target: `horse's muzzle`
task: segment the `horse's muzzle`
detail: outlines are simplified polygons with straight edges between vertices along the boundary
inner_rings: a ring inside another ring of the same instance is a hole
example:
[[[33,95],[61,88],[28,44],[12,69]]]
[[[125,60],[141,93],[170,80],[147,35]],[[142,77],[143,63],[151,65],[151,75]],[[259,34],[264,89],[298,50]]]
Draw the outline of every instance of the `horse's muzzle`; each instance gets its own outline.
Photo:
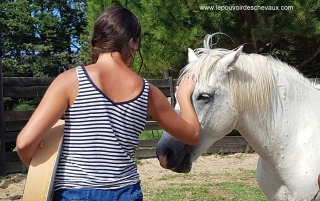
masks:
[[[187,154],[180,163],[176,165],[171,165],[173,164],[168,163],[167,157],[162,155],[157,157],[162,168],[169,169],[175,172],[180,173],[189,173],[191,171],[192,165],[190,157],[190,154]]]
[[[161,166],[164,168],[169,169],[175,172],[180,173],[186,173],[190,172],[192,164],[191,157],[193,146],[183,143],[165,132],[164,132],[160,140],[158,141],[156,150],[156,154]]]

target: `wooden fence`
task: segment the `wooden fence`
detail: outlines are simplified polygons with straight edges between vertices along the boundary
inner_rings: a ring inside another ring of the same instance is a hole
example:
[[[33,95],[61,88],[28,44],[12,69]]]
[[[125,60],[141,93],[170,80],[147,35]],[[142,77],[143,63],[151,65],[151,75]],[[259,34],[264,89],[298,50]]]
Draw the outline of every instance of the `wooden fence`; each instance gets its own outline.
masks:
[[[14,77],[4,77],[0,74],[0,119],[1,128],[0,131],[0,138],[1,142],[0,147],[0,177],[10,173],[25,171],[28,169],[23,164],[15,151],[14,151],[16,140],[18,134],[27,122],[34,111],[4,111],[4,104],[3,99],[4,97],[19,98],[33,98],[37,97],[41,98],[50,84],[53,80],[53,78]],[[211,147],[206,153],[216,153],[214,152],[229,153],[244,152],[247,147],[247,143],[241,136],[231,137],[226,136],[226,137],[220,140]],[[151,83],[159,88],[165,96],[171,98],[171,104],[175,105],[174,92],[176,80],[169,77],[168,79],[152,80],[147,80]],[[138,158],[149,158],[156,157],[155,152],[155,148],[158,140],[141,140],[139,143],[139,147],[135,156]],[[152,118],[148,117],[145,130],[159,130],[161,129],[156,122],[152,120]],[[0,73],[1,72],[1,65],[0,68]]]

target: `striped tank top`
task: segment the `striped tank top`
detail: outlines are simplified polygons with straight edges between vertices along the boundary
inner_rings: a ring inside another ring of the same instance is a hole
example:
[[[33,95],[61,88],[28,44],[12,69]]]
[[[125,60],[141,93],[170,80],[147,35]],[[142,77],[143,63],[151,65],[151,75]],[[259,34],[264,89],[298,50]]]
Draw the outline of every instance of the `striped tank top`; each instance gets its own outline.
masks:
[[[148,82],[143,78],[143,88],[140,94],[135,98],[128,101],[116,103],[109,99],[93,82],[90,78],[84,67],[77,67],[76,69],[79,82],[78,94],[73,104],[65,113],[65,123],[63,145],[55,179],[54,190],[80,188],[91,188],[108,190],[111,189],[117,189],[137,183],[140,181],[136,165],[134,161],[134,154],[138,145],[138,137],[144,129],[147,115],[147,104],[149,88]]]

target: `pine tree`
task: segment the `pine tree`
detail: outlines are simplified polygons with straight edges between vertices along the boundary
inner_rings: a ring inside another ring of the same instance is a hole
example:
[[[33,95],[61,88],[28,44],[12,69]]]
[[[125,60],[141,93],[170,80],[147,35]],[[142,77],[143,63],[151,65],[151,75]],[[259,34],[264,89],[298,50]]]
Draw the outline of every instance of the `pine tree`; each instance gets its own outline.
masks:
[[[0,26],[1,34],[0,49],[1,57],[3,62],[4,76],[35,76],[39,77],[50,76],[55,76],[64,70],[69,68],[74,65],[74,60],[80,49],[78,42],[80,34],[83,32],[86,22],[82,19],[85,12],[85,5],[84,1],[77,0],[51,1],[47,0],[37,1],[25,0],[11,1],[8,0],[0,3]]]
[[[316,0],[286,0],[282,1],[278,0],[226,0],[222,1],[214,0],[179,0],[175,1],[155,0],[151,1],[145,0],[110,1],[88,0],[88,21],[89,25],[87,31],[91,31],[96,16],[107,6],[117,5],[126,7],[133,11],[138,17],[141,22],[142,28],[142,46],[141,50],[143,58],[143,66],[140,73],[147,78],[162,78],[162,69],[170,69],[172,77],[176,77],[182,67],[187,64],[187,47],[193,48],[202,47],[203,39],[206,34],[211,34],[217,32],[222,32],[228,35],[219,35],[215,37],[216,41],[215,47],[220,47],[232,49],[244,44],[244,51],[248,53],[266,53],[271,54],[286,62],[293,65],[297,65],[304,60],[311,61],[316,64],[318,59],[309,55],[317,55],[319,44],[320,20],[320,3]],[[236,8],[241,6],[252,7],[258,6],[270,9],[232,9],[220,10],[216,8],[220,6],[226,6],[230,8]],[[138,72],[141,60],[136,54],[134,69]],[[213,9],[204,10],[199,8],[210,5]],[[281,10],[271,10],[277,7],[280,9],[284,6],[292,6]]]

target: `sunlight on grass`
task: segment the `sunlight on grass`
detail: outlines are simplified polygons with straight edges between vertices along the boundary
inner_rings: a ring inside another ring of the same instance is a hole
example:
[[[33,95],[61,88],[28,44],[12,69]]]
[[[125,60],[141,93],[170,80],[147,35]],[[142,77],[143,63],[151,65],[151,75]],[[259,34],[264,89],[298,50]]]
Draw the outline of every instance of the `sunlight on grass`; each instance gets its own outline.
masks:
[[[167,174],[158,179],[159,183],[166,184],[155,187],[149,184],[143,186],[143,191],[145,195],[145,201],[217,201],[267,201],[267,199],[255,182],[253,182],[255,179],[256,171],[240,168],[232,172],[228,172],[216,174],[205,173],[197,174],[187,173],[189,174]]]
[[[260,189],[256,187],[249,187],[242,183],[238,182],[222,182],[215,185],[222,189],[233,194],[235,196],[231,199],[233,200],[240,201],[267,201],[267,199]]]
[[[240,179],[246,181],[246,180],[255,179],[256,177],[256,171],[254,170],[248,170],[241,168],[239,168],[239,171],[242,172]]]
[[[198,185],[190,184],[180,184],[180,186],[175,186],[178,185],[172,186],[171,185],[167,188],[165,188],[160,191],[157,191],[153,198],[147,200],[156,201],[208,201],[221,201],[228,200],[228,199],[222,196],[215,196],[215,194],[212,190],[213,185],[211,184],[205,183],[203,184],[196,184]]]
[[[162,189],[161,191],[157,191],[153,198],[149,200],[156,201],[168,201],[166,200],[175,201],[187,200],[198,201],[225,201],[229,200],[240,201],[267,201],[267,199],[264,195],[259,188],[253,187],[249,187],[244,184],[237,182],[223,182],[215,185],[207,183],[202,184],[186,183],[179,184],[173,183],[167,188]],[[216,186],[221,190],[215,190]]]

